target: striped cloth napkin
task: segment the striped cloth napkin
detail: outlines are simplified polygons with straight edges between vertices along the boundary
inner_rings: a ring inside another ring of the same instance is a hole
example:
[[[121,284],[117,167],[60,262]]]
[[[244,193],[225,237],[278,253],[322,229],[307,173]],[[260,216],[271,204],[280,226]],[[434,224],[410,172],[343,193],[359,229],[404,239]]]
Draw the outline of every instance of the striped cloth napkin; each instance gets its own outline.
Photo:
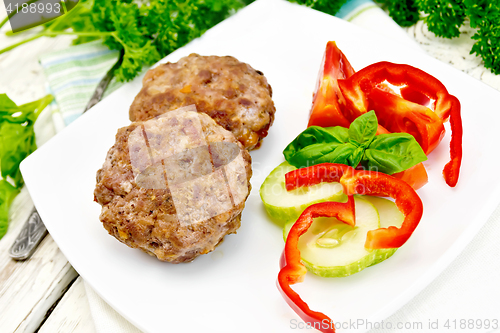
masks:
[[[101,42],[97,41],[67,48],[62,51],[46,54],[40,57],[40,62],[44,70],[48,83],[50,92],[54,95],[58,108],[53,114],[54,125],[57,131],[68,125],[81,115],[94,91],[100,81],[114,64],[118,57],[118,52],[110,50]],[[336,16],[395,40],[416,50],[421,50],[394,21],[371,0],[350,0],[344,5]],[[86,292],[95,326],[96,332],[111,333],[139,333],[141,332],[115,311],[89,286],[85,284]],[[107,96],[122,84],[113,80],[103,96]]]
[[[60,51],[42,55],[39,59],[41,65],[43,69],[49,85],[49,92],[55,96],[55,101],[60,109],[53,112],[53,120],[57,131],[68,125],[81,115],[98,84],[108,71],[116,62],[119,56],[119,51],[115,50],[111,50],[100,41],[94,41],[87,43],[70,47]],[[103,97],[105,97],[122,85],[113,79],[110,83]]]

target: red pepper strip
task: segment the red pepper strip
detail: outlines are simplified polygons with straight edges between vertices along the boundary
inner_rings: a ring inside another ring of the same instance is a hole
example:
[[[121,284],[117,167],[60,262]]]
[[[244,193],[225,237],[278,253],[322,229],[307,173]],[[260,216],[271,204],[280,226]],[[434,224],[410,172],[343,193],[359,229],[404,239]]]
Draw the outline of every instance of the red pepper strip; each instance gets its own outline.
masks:
[[[408,240],[420,221],[423,213],[423,205],[421,199],[412,187],[403,181],[386,174],[372,171],[362,170],[356,170],[345,174],[340,181],[347,195],[358,194],[373,195],[389,197],[395,199],[395,203],[398,208],[405,216],[404,220],[400,228],[392,227],[375,229],[368,232],[365,244],[365,248],[371,249],[392,248],[397,248],[401,246]]]
[[[449,115],[449,108],[448,101],[451,96],[443,84],[433,76],[419,69],[409,65],[403,64],[396,64],[388,62],[379,62],[368,66],[359,71],[349,78],[344,80],[339,79],[339,86],[347,102],[353,110],[359,112],[358,116],[368,111],[366,107],[368,103],[366,95],[370,90],[378,85],[383,85],[384,81],[396,86],[409,86],[413,94],[418,93],[422,94],[435,101],[435,113],[444,121]]]
[[[379,122],[391,132],[397,132],[406,131],[414,136],[421,146],[426,154],[430,153],[440,142],[444,134],[443,122],[451,116],[452,120],[452,139],[450,145],[450,154],[451,160],[443,170],[444,178],[449,186],[455,186],[458,180],[462,156],[462,126],[460,116],[460,104],[454,96],[450,95],[443,84],[437,79],[423,71],[409,65],[386,62],[380,62],[368,66],[344,80],[339,79],[338,84],[347,106],[357,117],[373,108],[376,112]],[[384,84],[385,80],[394,86],[404,86],[409,88],[403,88],[402,95],[409,97],[413,102],[388,92]],[[435,107],[433,112],[426,106],[414,102],[419,101],[425,101],[433,99]]]
[[[431,105],[431,100],[424,94],[416,90],[409,86],[405,86],[400,88],[400,93],[402,98],[409,101],[425,106],[430,107]]]
[[[299,237],[307,231],[316,217],[333,217],[347,224],[354,226],[355,222],[354,199],[351,195],[346,203],[334,202],[325,202],[314,204],[305,209],[301,215],[292,227],[288,235],[284,251],[281,262],[281,269],[278,276],[277,285],[284,298],[292,309],[309,325],[325,333],[334,333],[335,331],[333,322],[329,317],[320,312],[312,311],[308,306],[290,286],[295,283],[302,282],[307,271],[301,260],[298,245]]]
[[[396,205],[405,216],[401,228],[390,227],[373,230],[368,233],[365,247],[369,249],[398,247],[404,244],[420,221],[423,210],[422,202],[414,190],[403,181],[382,173],[370,171],[360,171],[346,165],[325,163],[291,171],[285,175],[287,191],[298,187],[314,185],[323,182],[339,181],[343,186],[348,198],[347,203],[331,202],[325,202],[312,205],[306,208],[290,230],[286,242],[284,252],[280,261],[280,270],[277,283],[278,287],[284,298],[293,310],[309,325],[325,333],[334,333],[335,329],[332,320],[321,312],[312,311],[308,306],[290,286],[295,283],[302,282],[307,271],[301,260],[298,244],[299,239],[310,227],[315,217],[334,217],[343,222],[355,226],[355,208],[353,194],[364,194],[388,196],[396,199]]]
[[[337,80],[347,78],[356,73],[347,59],[337,46],[335,42],[331,41],[327,43],[319,74],[316,90],[314,94],[313,101],[308,127],[313,125],[325,127],[338,126],[349,127],[351,120],[346,118],[342,108],[345,103],[342,95],[338,86]]]
[[[344,192],[349,196],[357,194],[384,196],[393,198],[398,208],[405,216],[402,226],[400,228],[392,227],[373,230],[368,233],[365,247],[369,249],[386,248],[392,248],[399,247],[405,243],[411,235],[420,221],[423,211],[423,206],[421,200],[413,188],[405,182],[401,180],[380,172],[361,170],[356,170],[348,166],[342,166],[338,164],[324,163],[305,168],[294,170],[285,175],[286,187],[288,191],[292,190],[298,187],[315,185],[324,182],[340,182],[344,188]]]
[[[344,164],[326,163],[322,163],[310,167],[297,169],[285,174],[286,188],[288,192],[299,187],[311,186],[323,182],[340,182],[340,180],[346,171],[353,168]]]
[[[456,97],[452,96],[453,98],[449,100],[451,104],[450,109],[450,125],[452,133],[451,137],[450,146],[450,152],[451,160],[445,166],[443,170],[443,175],[446,180],[447,184],[451,187],[455,187],[458,181],[461,164],[462,156],[462,140],[463,132],[462,121],[460,113],[460,102]]]
[[[441,119],[427,107],[411,102],[391,93],[374,88],[368,94],[369,104],[370,108],[374,109],[380,124],[392,132],[403,132],[413,135],[422,148],[425,154],[429,154],[440,142],[444,136],[445,130]]]

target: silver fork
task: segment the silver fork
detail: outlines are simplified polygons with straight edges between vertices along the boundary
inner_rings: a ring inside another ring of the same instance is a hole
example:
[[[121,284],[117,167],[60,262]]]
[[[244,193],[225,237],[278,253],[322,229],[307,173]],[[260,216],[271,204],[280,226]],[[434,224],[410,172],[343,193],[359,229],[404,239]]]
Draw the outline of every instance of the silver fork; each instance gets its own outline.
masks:
[[[16,260],[25,260],[31,257],[38,245],[48,232],[35,206],[34,207],[18,236],[9,250],[10,257]],[[99,102],[102,98],[105,91],[113,77],[115,70],[120,66],[123,59],[123,52],[121,52],[119,59],[112,68],[108,71],[104,77],[99,83],[87,105],[83,112],[84,113]]]

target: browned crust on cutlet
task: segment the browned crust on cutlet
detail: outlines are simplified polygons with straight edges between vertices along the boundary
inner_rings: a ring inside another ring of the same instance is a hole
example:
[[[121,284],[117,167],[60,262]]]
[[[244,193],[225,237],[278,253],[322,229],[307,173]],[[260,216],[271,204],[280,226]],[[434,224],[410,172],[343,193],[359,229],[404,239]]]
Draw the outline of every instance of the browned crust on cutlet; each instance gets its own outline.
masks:
[[[235,58],[230,56],[201,56],[196,53],[180,59],[177,63],[166,63],[148,71],[143,80],[143,87],[130,107],[129,114],[131,121],[141,121],[150,119],[168,111],[184,106],[195,104],[199,112],[203,112],[213,118],[217,123],[233,133],[246,149],[250,150],[258,147],[268,131],[274,120],[275,108],[272,98],[272,90],[264,75],[247,64],[239,61]]]
[[[225,235],[235,233],[240,226],[241,213],[245,204],[245,199],[230,210],[202,222],[186,225],[179,222],[170,189],[147,189],[137,186],[130,158],[128,141],[130,134],[143,122],[136,122],[117,131],[115,143],[108,152],[104,165],[97,173],[97,183],[94,193],[94,200],[102,206],[100,218],[106,230],[119,241],[133,248],[138,248],[161,260],[176,263],[191,261],[199,255],[212,251],[222,240]],[[249,193],[251,188],[249,180],[252,174],[250,155],[238,142],[231,133],[225,130],[206,115],[199,114],[203,131],[207,142],[233,142],[239,145],[243,159]]]

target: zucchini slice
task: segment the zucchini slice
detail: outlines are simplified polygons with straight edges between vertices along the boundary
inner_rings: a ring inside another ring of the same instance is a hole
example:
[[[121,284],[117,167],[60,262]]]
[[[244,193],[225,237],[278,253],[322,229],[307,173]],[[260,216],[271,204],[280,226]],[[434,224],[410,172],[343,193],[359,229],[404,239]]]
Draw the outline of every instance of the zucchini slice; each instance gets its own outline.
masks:
[[[290,171],[297,169],[287,162],[283,162],[270,173],[263,183],[260,189],[260,195],[267,213],[273,218],[279,221],[282,225],[291,220],[295,221],[305,209],[312,204],[325,201],[346,201],[347,197],[343,193],[342,186],[338,183],[323,183],[304,188],[300,188],[291,191],[287,191],[285,185],[285,174]]]
[[[392,201],[383,198],[364,196],[355,196],[356,226],[352,227],[334,218],[316,218],[309,229],[299,240],[298,246],[301,253],[302,260],[307,269],[317,275],[324,277],[343,277],[351,275],[391,257],[397,249],[385,249],[367,250],[364,246],[368,231],[390,225],[401,226],[404,217]],[[295,221],[291,221],[285,224],[284,233],[285,238]]]

